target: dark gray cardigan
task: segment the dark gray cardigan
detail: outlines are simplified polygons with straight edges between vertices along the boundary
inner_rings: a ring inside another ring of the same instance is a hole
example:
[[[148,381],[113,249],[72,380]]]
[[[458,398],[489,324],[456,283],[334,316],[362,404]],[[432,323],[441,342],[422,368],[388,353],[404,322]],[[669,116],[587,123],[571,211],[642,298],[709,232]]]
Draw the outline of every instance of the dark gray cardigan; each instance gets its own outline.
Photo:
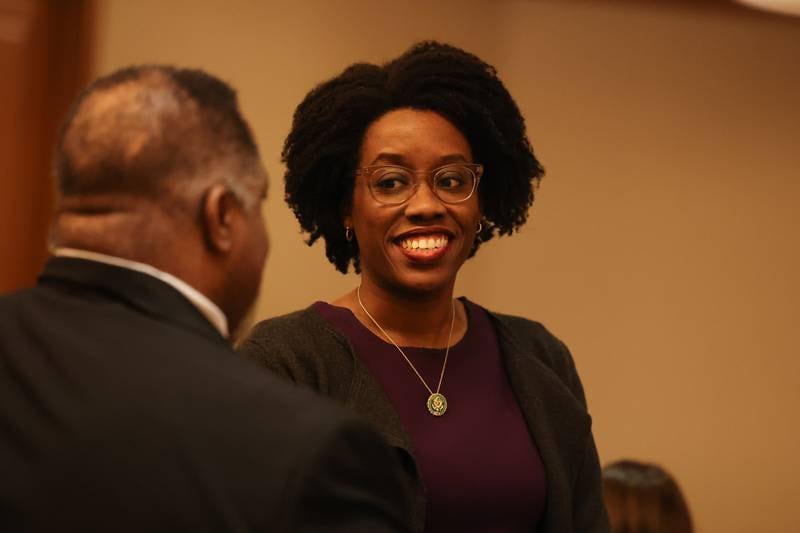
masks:
[[[547,533],[592,532],[600,533],[610,531],[602,499],[599,464],[582,387],[571,356],[566,347],[540,324],[523,318],[489,312],[497,335],[505,367],[528,427],[545,464],[547,497],[545,512],[540,530]],[[419,532],[424,529],[425,489],[416,467],[410,441],[395,411],[379,385],[358,358],[346,338],[310,307],[290,314],[266,320],[256,325],[239,347],[240,353],[291,381],[305,385],[353,409],[372,423],[398,451],[414,481],[418,497],[412,522]]]

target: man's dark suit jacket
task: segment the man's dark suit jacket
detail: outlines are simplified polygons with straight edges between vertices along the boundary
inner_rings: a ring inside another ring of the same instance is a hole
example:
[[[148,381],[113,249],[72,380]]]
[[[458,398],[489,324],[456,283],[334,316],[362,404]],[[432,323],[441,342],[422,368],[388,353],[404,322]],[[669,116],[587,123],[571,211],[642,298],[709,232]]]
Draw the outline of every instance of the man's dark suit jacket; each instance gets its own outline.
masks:
[[[250,362],[240,359],[193,305],[172,287],[146,274],[81,259],[51,258],[35,288],[0,297],[0,532],[76,531],[135,532],[172,531],[320,531],[375,532],[405,531],[410,498],[392,456],[379,437],[346,411],[282,382]]]

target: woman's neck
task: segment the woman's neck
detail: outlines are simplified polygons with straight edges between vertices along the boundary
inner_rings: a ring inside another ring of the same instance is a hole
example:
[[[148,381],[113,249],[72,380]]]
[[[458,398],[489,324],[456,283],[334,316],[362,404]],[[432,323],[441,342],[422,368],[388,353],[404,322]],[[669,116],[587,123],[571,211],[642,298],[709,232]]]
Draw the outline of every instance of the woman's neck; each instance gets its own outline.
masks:
[[[377,285],[362,277],[361,285],[333,303],[350,309],[363,325],[382,338],[385,336],[381,328],[399,345],[408,346],[444,348],[449,341],[453,344],[462,338],[467,328],[466,314],[461,303],[452,301],[453,289],[452,285],[440,291],[424,294],[407,294],[389,290]],[[451,339],[449,334],[455,308],[455,324]],[[373,320],[379,324],[380,328],[376,327]]]

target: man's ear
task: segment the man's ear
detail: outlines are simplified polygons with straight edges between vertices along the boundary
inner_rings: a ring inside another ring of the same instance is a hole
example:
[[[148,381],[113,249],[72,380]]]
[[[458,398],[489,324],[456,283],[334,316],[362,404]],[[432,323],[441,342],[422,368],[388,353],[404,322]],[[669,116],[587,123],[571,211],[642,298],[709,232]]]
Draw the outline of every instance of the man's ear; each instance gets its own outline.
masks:
[[[201,207],[201,227],[206,245],[213,254],[225,254],[230,252],[234,245],[234,221],[237,211],[240,207],[238,201],[227,187],[221,184],[217,184],[208,189],[203,199]]]

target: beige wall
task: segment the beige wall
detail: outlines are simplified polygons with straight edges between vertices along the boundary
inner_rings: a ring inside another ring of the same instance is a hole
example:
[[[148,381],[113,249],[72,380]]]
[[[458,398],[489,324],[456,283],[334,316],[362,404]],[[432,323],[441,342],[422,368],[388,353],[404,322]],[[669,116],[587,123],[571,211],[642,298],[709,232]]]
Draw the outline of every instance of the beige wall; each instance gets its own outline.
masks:
[[[356,284],[356,277],[339,275],[326,263],[321,245],[305,248],[291,213],[283,204],[279,151],[294,107],[310,87],[356,60],[382,61],[400,53],[415,39],[434,37],[465,47],[496,65],[525,113],[532,141],[548,172],[528,225],[515,237],[491,243],[463,269],[458,291],[493,309],[521,314],[541,320],[571,346],[588,392],[602,461],[631,457],[660,461],[677,475],[685,489],[701,532],[800,531],[800,431],[800,357],[796,322],[800,316],[800,19],[782,19],[729,8],[693,8],[691,3],[655,6],[648,2],[484,1],[403,2],[102,0],[101,4],[98,73],[138,62],[170,62],[206,68],[236,85],[274,181],[266,210],[273,248],[255,317],[267,317],[341,294]]]

